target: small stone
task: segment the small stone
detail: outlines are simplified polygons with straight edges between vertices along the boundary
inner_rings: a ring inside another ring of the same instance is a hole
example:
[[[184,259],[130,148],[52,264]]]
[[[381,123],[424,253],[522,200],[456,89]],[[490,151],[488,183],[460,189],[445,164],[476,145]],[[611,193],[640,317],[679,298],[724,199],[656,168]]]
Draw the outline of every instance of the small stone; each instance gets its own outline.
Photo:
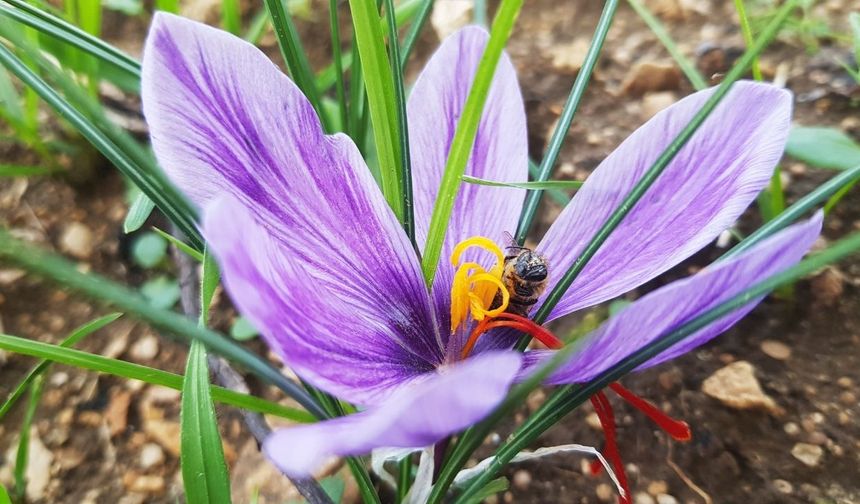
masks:
[[[681,73],[679,69],[671,64],[659,64],[651,62],[646,62],[635,65],[622,84],[622,91],[626,94],[632,96],[642,96],[649,92],[669,91],[673,91],[679,88],[681,81]]]
[[[610,485],[606,483],[599,483],[595,489],[595,493],[598,499],[602,502],[610,502],[614,501],[614,496],[615,492],[614,488]]]
[[[676,94],[670,91],[664,91],[666,92],[649,93],[644,96],[641,103],[641,111],[642,119],[646,120],[651,118],[659,112],[667,108],[676,102],[678,98]]]
[[[517,470],[514,474],[512,478],[513,486],[520,490],[527,490],[532,482],[532,477],[530,473],[526,470]]]
[[[602,430],[602,426],[599,417],[596,412],[590,412],[586,417],[586,421],[587,425],[593,429],[598,431]]]
[[[834,267],[828,267],[823,271],[811,280],[811,289],[817,301],[826,306],[833,306],[841,297],[844,291],[844,276],[839,270]]]
[[[471,0],[447,0],[445,1],[436,3],[432,11],[430,20],[431,24],[439,39],[443,40],[450,35],[470,22],[473,3]]]
[[[783,428],[785,433],[791,436],[797,436],[800,432],[800,428],[797,423],[793,422],[787,422]]]
[[[844,377],[846,376],[838,378],[836,383],[841,387],[848,389],[848,388],[852,388],[854,384],[853,381],[850,377]]]
[[[657,495],[657,504],[678,504],[678,503],[677,499],[673,496],[668,494],[661,494]]]
[[[64,230],[60,238],[59,245],[60,250],[73,256],[78,259],[88,259],[93,251],[93,234],[87,226],[81,223],[71,222]]]
[[[839,398],[840,402],[847,406],[853,406],[857,404],[857,396],[853,392],[849,391],[844,391],[840,393]]]
[[[655,496],[667,493],[668,489],[668,485],[665,481],[657,480],[659,481],[654,481],[649,484],[647,488],[647,491],[650,495]]]
[[[652,496],[647,493],[643,492],[639,492],[635,494],[633,500],[634,504],[656,504],[656,502]]]
[[[792,456],[806,465],[810,467],[815,467],[819,464],[824,452],[822,447],[806,443],[796,443],[791,451]]]
[[[157,338],[152,335],[148,335],[141,338],[132,345],[130,349],[130,356],[137,361],[150,361],[157,356],[159,349],[159,343]]]
[[[537,389],[530,393],[526,400],[526,404],[530,412],[534,412],[543,404],[546,399],[546,393],[541,389]]]
[[[141,448],[139,463],[141,467],[146,470],[151,468],[158,467],[165,461],[165,453],[159,445],[152,443],[148,443]]]
[[[822,446],[828,443],[829,439],[824,433],[818,431],[811,433],[807,436],[806,441],[810,444],[819,445],[817,446]]]
[[[791,483],[785,480],[777,479],[772,482],[773,487],[776,491],[783,494],[791,494],[793,491],[793,487]]]
[[[104,412],[104,416],[107,424],[110,436],[113,437],[125,431],[127,426],[128,412],[131,401],[131,393],[127,391],[119,391],[111,395],[108,405]]]
[[[707,395],[718,400],[727,406],[740,410],[757,409],[763,409],[773,414],[781,413],[780,409],[773,399],[763,392],[755,375],[753,366],[749,362],[743,361],[737,361],[717,371],[705,380],[702,385],[702,391]]]
[[[590,44],[589,40],[584,38],[579,38],[568,43],[554,44],[549,51],[553,67],[559,71],[573,74],[578,72],[581,68]]]
[[[164,420],[150,420],[143,423],[143,429],[149,437],[160,445],[174,457],[179,457],[180,453],[180,432],[181,430],[179,422]]]
[[[787,360],[791,357],[791,348],[781,342],[774,340],[766,340],[761,343],[760,348],[765,354],[774,359],[782,361]]]
[[[123,483],[128,491],[149,494],[161,494],[165,489],[165,482],[163,477],[150,475],[141,475],[133,473],[127,473],[123,479]]]

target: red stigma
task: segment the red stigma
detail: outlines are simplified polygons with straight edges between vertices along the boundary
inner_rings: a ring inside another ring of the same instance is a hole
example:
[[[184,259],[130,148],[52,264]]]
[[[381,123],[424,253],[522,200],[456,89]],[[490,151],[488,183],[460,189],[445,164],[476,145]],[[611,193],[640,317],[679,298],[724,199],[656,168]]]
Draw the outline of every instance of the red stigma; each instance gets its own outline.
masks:
[[[504,312],[495,317],[488,317],[483,320],[475,327],[461,352],[461,358],[465,359],[471,352],[480,336],[484,333],[494,328],[501,327],[509,327],[530,335],[551,349],[559,349],[563,347],[563,343],[554,335],[546,329],[530,319],[515,314]]]

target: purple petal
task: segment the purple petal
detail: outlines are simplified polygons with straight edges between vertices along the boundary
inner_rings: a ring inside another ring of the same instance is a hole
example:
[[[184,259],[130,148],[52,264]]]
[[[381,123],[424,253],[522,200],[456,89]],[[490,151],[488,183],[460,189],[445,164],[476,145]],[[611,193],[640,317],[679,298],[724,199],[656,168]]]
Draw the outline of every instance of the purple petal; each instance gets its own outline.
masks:
[[[332,278],[318,278],[323,273],[273,235],[268,223],[258,221],[245,206],[231,196],[226,196],[207,206],[204,223],[204,235],[219,259],[226,288],[239,310],[251,320],[282,359],[301,376],[322,389],[359,404],[377,403],[395,387],[435,368],[438,363],[427,361],[416,348],[414,342],[430,338],[434,326],[423,318],[429,311],[429,298],[423,286],[413,295],[405,291],[404,279],[395,275],[386,280],[384,288],[359,294],[348,291],[353,278],[338,279],[344,270],[331,269]],[[348,274],[354,277],[362,273],[355,271]]]
[[[415,201],[416,239],[423,250],[433,209],[453,137],[480,60],[488,39],[486,31],[477,27],[467,27],[445,39],[424,69],[410,95],[407,107]],[[527,180],[527,142],[524,106],[514,68],[509,58],[504,53],[497,67],[466,173],[471,176],[498,181],[521,182]],[[492,187],[463,183],[453,210],[433,287],[434,297],[443,328],[449,326],[450,286],[454,271],[448,259],[454,246],[466,238],[478,235],[502,242],[504,232],[515,233],[525,191],[520,189]],[[487,255],[468,251],[463,261],[485,260]]]
[[[233,265],[224,271],[233,300],[266,332],[267,340],[287,362],[321,387],[359,403],[371,400],[384,388],[400,380],[406,369],[423,372],[443,361],[442,344],[415,252],[384,199],[352,141],[344,135],[325,136],[314,111],[297,87],[256,48],[225,32],[175,16],[157,14],[148,38],[143,65],[143,103],[157,157],[170,176],[202,208],[218,197],[232,196],[217,215],[206,215],[205,232],[219,257]]]
[[[586,338],[573,358],[556,372],[548,382],[555,384],[588,381],[619,362],[628,355],[747,288],[796,264],[811,247],[820,233],[823,215],[819,212],[812,219],[788,228],[732,259],[713,264],[692,277],[674,282],[647,295],[633,303]],[[681,355],[701,345],[725,331],[755,307],[765,296],[761,296],[680,342],[646,363],[640,369],[650,367]],[[548,359],[552,351],[526,353],[525,371]]]
[[[332,420],[280,430],[271,435],[264,444],[264,451],[284,473],[296,476],[310,475],[327,457],[365,454],[378,447],[418,448],[430,445],[481,420],[501,402],[520,367],[521,355],[514,352],[494,352],[475,357],[421,377],[402,387],[383,404],[360,413]]]
[[[552,318],[619,296],[664,272],[705,246],[733,223],[767,183],[783,151],[790,125],[791,93],[774,86],[750,82],[738,82],[590,261],[552,313]],[[550,261],[552,283],[558,281],[625,196],[715,90],[710,89],[693,94],[658,114],[624,141],[591,175],[549,230],[538,248]]]

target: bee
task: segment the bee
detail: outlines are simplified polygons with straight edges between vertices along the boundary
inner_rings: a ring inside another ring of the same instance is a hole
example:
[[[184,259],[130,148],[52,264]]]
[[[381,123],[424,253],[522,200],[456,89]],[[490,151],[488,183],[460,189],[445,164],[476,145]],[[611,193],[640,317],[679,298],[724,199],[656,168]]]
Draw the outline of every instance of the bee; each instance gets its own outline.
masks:
[[[519,246],[511,239],[509,244],[505,249],[506,253],[502,277],[502,281],[507,288],[510,298],[507,312],[526,317],[545,289],[548,281],[548,267],[546,259],[529,248]],[[502,298],[501,293],[497,293],[491,308],[501,306]]]

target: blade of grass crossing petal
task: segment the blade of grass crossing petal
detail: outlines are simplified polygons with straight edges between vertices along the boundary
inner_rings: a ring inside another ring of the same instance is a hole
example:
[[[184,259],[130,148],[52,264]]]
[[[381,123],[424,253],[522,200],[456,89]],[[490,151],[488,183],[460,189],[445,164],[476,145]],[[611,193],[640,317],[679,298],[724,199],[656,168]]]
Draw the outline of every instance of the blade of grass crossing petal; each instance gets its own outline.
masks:
[[[341,39],[340,40],[338,10],[338,0],[329,0],[329,16],[332,45],[334,73],[335,77],[336,93],[341,121],[344,129],[348,128],[348,105],[346,99],[346,94],[344,80],[344,70]],[[316,84],[319,85],[319,79]]]
[[[64,347],[3,334],[0,334],[0,349],[75,367],[178,390],[182,390],[183,376],[145,366]],[[252,411],[268,414],[299,422],[314,422],[314,416],[304,411],[288,407],[256,397],[216,386],[211,386],[212,398],[221,403]]]
[[[758,55],[775,36],[782,24],[797,4],[797,0],[790,0],[784,4],[753,46],[747,50],[737,63],[727,74],[722,83],[678,135],[660,155],[601,227],[551,292],[547,296],[535,315],[534,320],[538,323],[544,322],[563,295],[608,237],[640,199],[683,147],[728,92],[731,87],[745,72],[754,57]],[[517,347],[522,350],[529,341],[522,337]]]
[[[0,407],[0,422],[16,403],[24,394],[28,386],[38,377],[43,375],[50,365],[48,361],[43,360],[36,365],[24,378],[8,396],[4,403]],[[71,347],[75,345],[87,336],[102,328],[121,317],[122,313],[113,313],[94,320],[76,329],[70,334],[60,343],[59,347]]]
[[[330,131],[329,122],[321,104],[320,98],[307,57],[288,9],[285,0],[265,0],[265,4],[277,37],[280,50],[292,78],[310,102],[320,117],[327,131]]]
[[[696,90],[700,90],[705,89],[708,85],[705,79],[698,71],[695,66],[681,51],[677,46],[663,25],[640,0],[627,0],[630,5],[644,21],[667,50]]]
[[[117,307],[126,313],[133,314],[155,326],[186,341],[201,340],[207,348],[244,367],[264,380],[275,385],[317,417],[323,418],[327,415],[312,398],[297,384],[285,376],[277,369],[257,355],[223,335],[208,329],[199,327],[193,322],[177,313],[155,308],[138,293],[98,275],[81,273],[67,260],[12,238],[6,231],[0,229],[0,258],[33,273],[46,277],[60,284]]]
[[[30,5],[21,0],[9,0],[5,2],[13,7],[0,6],[0,15],[6,16],[52,37],[70,44],[92,55],[101,61],[116,66],[139,80],[140,76],[140,63],[128,54],[75,26],[59,18]]]
[[[138,192],[133,201],[130,207],[123,224],[123,229],[126,234],[133,232],[141,228],[152,212],[155,207],[155,203],[142,192]]]
[[[860,164],[850,169],[843,171],[798,200],[773,219],[769,221],[730,250],[721,256],[718,260],[724,260],[735,256],[789,225],[817,205],[838,194],[854,184],[860,179]]]
[[[557,189],[549,189],[548,192],[549,196],[557,203],[564,207],[570,202],[571,198],[565,193]],[[539,179],[539,168],[533,160],[529,159],[529,174],[533,182],[537,182]]]
[[[496,187],[505,187],[520,188],[538,191],[551,190],[574,190],[580,188],[584,182],[580,181],[559,180],[545,181],[535,181],[514,183],[494,181],[464,175],[462,178],[463,182],[472,184]]]
[[[241,14],[238,0],[222,0],[221,6],[222,14],[221,22],[223,29],[237,36],[240,36],[242,28],[241,23]]]
[[[422,262],[422,266],[425,282],[430,286],[435,275],[452,210],[475,140],[478,128],[497,64],[515,23],[524,0],[502,0],[492,26],[488,42],[478,66],[472,86],[468,95],[451,144],[445,169],[432,213]]]
[[[738,14],[742,33],[746,46],[751,46],[753,42],[753,36],[749,21],[743,0],[734,0],[735,7]],[[753,78],[758,81],[764,80],[759,63],[758,58],[755,58],[752,63],[751,67]]]
[[[37,410],[44,384],[42,376],[36,378],[29,388],[29,396],[28,405],[22,423],[20,427],[19,440],[16,453],[14,475],[14,486],[16,497],[18,502],[25,502],[26,494],[26,470],[28,465],[32,424]]]
[[[399,135],[400,175],[403,214],[402,225],[413,246],[417,252],[418,247],[415,241],[415,230],[412,181],[406,106],[406,97],[404,87],[399,42],[394,4],[394,0],[384,0],[389,37],[388,41],[390,68],[393,79],[396,109],[396,117]]]
[[[532,176],[538,183],[549,179],[571,124],[580,104],[589,83],[594,69],[598,60],[618,6],[619,0],[607,0],[604,5],[588,50],[563,108],[562,113],[555,127],[537,174]],[[541,192],[533,191],[528,193],[523,206],[516,237],[518,243],[523,244],[531,226],[538,208],[542,196]]]
[[[363,78],[367,96],[369,113],[374,133],[374,141],[379,164],[382,192],[400,222],[404,222],[402,167],[400,148],[400,129],[398,125],[396,95],[393,77],[386,53],[379,12],[374,1],[362,0],[350,0],[356,44],[361,61]]]
[[[50,86],[30,69],[5,46],[0,45],[0,63],[33,89],[61,116],[66,120],[139,188],[151,198],[159,208],[187,234],[196,245],[203,243],[186,203],[181,203],[181,199],[169,198],[164,186],[158,183],[151,177],[145,176],[145,171],[122,149],[117,146],[107,135],[64,99]]]
[[[589,397],[679,342],[703,328],[747,304],[752,299],[768,293],[782,286],[789,285],[825,266],[857,253],[860,248],[860,233],[854,233],[825,250],[810,256],[796,265],[751,286],[740,293],[706,311],[648,345],[634,352],[590,382],[581,386],[570,385],[559,388],[496,452],[496,458],[482,474],[473,480],[456,502],[461,502],[479,489],[486,483],[518,453],[541,434],[571,411],[586,401]]]
[[[192,341],[188,358],[182,394],[180,424],[181,455],[180,460],[185,492],[188,502],[195,503],[230,504],[230,483],[213,403],[209,391],[209,375],[204,344],[198,341]]]

